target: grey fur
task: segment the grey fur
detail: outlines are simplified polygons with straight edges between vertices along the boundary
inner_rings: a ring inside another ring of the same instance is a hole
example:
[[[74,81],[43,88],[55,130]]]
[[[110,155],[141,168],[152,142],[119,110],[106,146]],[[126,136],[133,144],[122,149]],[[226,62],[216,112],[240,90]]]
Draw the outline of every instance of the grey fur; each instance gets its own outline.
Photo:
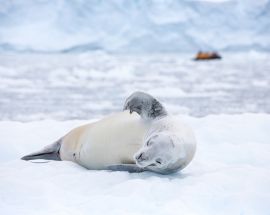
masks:
[[[106,170],[119,171],[126,171],[132,173],[139,173],[145,171],[145,169],[143,168],[141,168],[134,164],[118,164],[116,165],[112,165],[107,167]]]
[[[61,160],[59,152],[61,145],[61,139],[52,144],[47,146],[43,149],[34,153],[32,153],[21,158],[23,160],[33,160],[37,159],[54,160]]]
[[[152,167],[151,166],[143,168],[140,167],[135,164],[118,164],[116,165],[112,165],[107,167],[105,170],[118,171],[125,171],[131,173],[139,173],[147,171],[158,173],[164,175],[171,174],[176,172],[180,169],[169,169],[171,168],[165,169],[155,169]]]
[[[123,110],[130,110],[130,113],[135,112],[136,112],[144,119],[153,119],[160,118],[166,116],[167,116],[167,112],[165,108],[163,106],[157,99],[150,95],[146,93],[142,92],[136,92],[132,94],[126,99]]]

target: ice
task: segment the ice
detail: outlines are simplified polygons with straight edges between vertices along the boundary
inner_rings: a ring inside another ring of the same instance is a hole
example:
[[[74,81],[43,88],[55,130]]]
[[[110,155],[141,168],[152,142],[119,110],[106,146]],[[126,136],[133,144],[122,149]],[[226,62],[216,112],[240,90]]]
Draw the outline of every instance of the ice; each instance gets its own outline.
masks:
[[[151,173],[136,173],[100,171],[87,170],[73,163],[65,161],[51,161],[47,163],[35,163],[18,160],[21,156],[38,149],[55,140],[74,127],[90,121],[65,121],[61,122],[52,120],[36,121],[27,123],[8,121],[0,121],[1,140],[0,145],[0,203],[1,213],[6,215],[21,214],[106,214],[134,214],[138,215],[147,214],[165,215],[174,214],[236,214],[252,215],[256,214],[265,215],[269,213],[270,187],[270,138],[269,134],[270,124],[270,114],[255,114],[223,115],[211,115],[201,118],[196,118],[185,115],[176,116],[190,125],[194,130],[197,138],[198,146],[194,160],[188,167],[181,172],[171,175],[164,176]]]
[[[134,1],[114,0],[110,1],[84,0],[57,0],[53,1],[45,0],[41,1],[35,0],[15,0],[11,1],[1,1],[0,8],[0,51],[30,51],[55,52],[80,52],[92,50],[103,50],[111,52],[124,53],[138,52],[142,53],[151,52],[195,52],[201,49],[213,49],[221,51],[227,50],[260,50],[269,51],[270,43],[269,29],[270,19],[270,0],[264,0],[257,1],[251,0],[179,0],[175,1],[169,0],[154,0],[146,1],[142,0]]]
[[[267,215],[269,211],[270,191],[270,138],[269,134],[270,124],[270,80],[269,76],[270,66],[270,54],[257,52],[237,53],[223,53],[222,61],[204,62],[194,62],[189,54],[115,55],[97,51],[92,53],[74,54],[0,54],[0,152],[0,202],[1,214],[9,215],[18,214],[92,214],[133,215],[154,214],[158,215],[185,214],[225,215],[230,214]],[[180,118],[192,127],[197,138],[198,146],[194,160],[186,169],[175,174],[164,176],[147,172],[138,174],[132,174],[125,172],[116,172],[87,170],[73,163],[65,161],[57,162],[26,162],[18,159],[55,141],[76,126],[94,121],[114,112],[121,111],[125,98],[135,90],[141,90],[147,92],[160,99],[170,113]]]
[[[255,215],[268,215],[270,210],[270,71],[270,0],[129,0],[53,0],[16,0],[8,1],[0,0],[0,198],[0,206],[2,215],[27,214],[53,214],[66,215],[71,214],[150,215],[194,214],[205,215],[232,215],[236,214]],[[19,158],[57,140],[74,127],[100,119],[109,114],[122,110],[125,98],[136,90],[147,92],[158,98],[171,114],[189,124],[194,130],[198,144],[194,160],[183,171],[166,176],[148,172],[136,173],[87,170],[75,163],[64,161],[23,161]],[[197,62],[192,59],[198,50],[215,50],[221,54],[222,60]]]
[[[204,62],[194,62],[191,55],[176,54],[134,55],[115,55],[95,52],[80,54],[50,54],[46,55],[18,54],[0,54],[0,119],[26,121],[48,119],[68,120],[73,119],[96,119],[112,112],[121,110],[126,97],[134,91],[139,90],[150,93],[165,103],[170,113],[175,114],[188,114],[194,116],[205,116],[209,114],[219,114],[223,113],[232,114],[250,112],[270,113],[270,54],[256,52],[238,53],[224,53],[222,61]]]

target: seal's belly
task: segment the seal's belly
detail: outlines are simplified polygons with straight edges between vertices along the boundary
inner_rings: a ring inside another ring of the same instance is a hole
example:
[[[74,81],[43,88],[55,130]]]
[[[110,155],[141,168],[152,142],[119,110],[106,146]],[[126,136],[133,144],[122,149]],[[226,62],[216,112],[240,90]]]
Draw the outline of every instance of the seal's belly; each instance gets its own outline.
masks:
[[[103,169],[110,165],[129,163],[134,163],[133,156],[139,149],[142,145],[144,136],[148,130],[148,126],[140,120],[140,117],[136,113],[130,114],[127,112],[122,112],[117,114],[107,117],[97,122],[86,125],[74,130],[74,131],[72,143],[66,145],[77,146],[69,151],[75,151],[75,157],[67,160],[73,160],[86,168],[93,169]],[[69,136],[68,140],[72,138]]]

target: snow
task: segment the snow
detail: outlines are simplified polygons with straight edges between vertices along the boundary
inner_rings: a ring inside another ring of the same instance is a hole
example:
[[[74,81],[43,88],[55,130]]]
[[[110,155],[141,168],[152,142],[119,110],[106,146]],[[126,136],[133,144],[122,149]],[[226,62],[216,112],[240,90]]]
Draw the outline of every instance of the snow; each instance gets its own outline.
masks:
[[[241,215],[268,215],[270,210],[270,58],[270,0],[137,0],[113,0],[109,1],[93,0],[16,0],[8,1],[0,0],[0,189],[0,206],[2,215],[27,214],[57,214],[62,215],[75,214],[146,215],[150,214],[161,215],[181,214],[188,215]],[[87,170],[72,162],[43,161],[25,162],[19,158],[53,142],[76,126],[94,121],[114,112],[120,112],[125,98],[136,89],[150,93],[164,103],[169,112],[190,125],[194,130],[198,144],[195,158],[187,168],[180,172],[166,176],[148,172],[135,173]],[[197,50],[218,50],[222,56],[221,61],[197,62],[192,60]]]
[[[159,215],[184,214],[216,215],[239,214],[252,215],[256,214],[265,215],[269,213],[270,189],[270,101],[269,54],[257,52],[237,53],[223,53],[222,61],[204,62],[193,62],[190,55],[175,54],[131,55],[114,55],[101,52],[78,54],[0,54],[0,152],[0,202],[1,214],[9,215],[20,214],[92,214],[133,215],[154,214]],[[99,119],[111,113],[121,110],[125,98],[135,90],[141,90],[151,93],[162,101],[170,112],[189,124],[195,132],[198,144],[196,155],[191,164],[181,172],[165,176],[148,172],[136,174],[124,172],[94,171],[85,169],[71,162],[40,162],[36,163],[21,161],[20,157],[53,142],[74,127]]]
[[[138,52],[142,53],[155,52],[195,52],[200,49],[231,50],[262,50],[269,51],[270,43],[270,33],[269,29],[270,19],[270,0],[264,0],[257,1],[251,0],[176,0],[142,0],[134,1],[116,0],[108,1],[86,0],[57,0],[53,1],[45,0],[30,0],[26,1],[20,0],[6,1],[2,0],[0,6],[0,50],[8,51],[75,52],[80,52],[92,50],[103,50],[111,52],[126,53]]]
[[[270,186],[270,138],[269,134],[270,124],[270,114],[248,114],[228,115],[223,114],[219,115],[211,115],[201,118],[197,118],[185,115],[177,115],[194,129],[198,144],[197,152],[193,161],[188,167],[181,172],[171,175],[164,176],[148,172],[131,174],[126,172],[94,171],[85,169],[73,163],[65,161],[51,161],[47,163],[35,163],[22,161],[18,159],[27,153],[34,151],[55,140],[74,127],[90,121],[74,120],[63,121],[47,120],[27,122],[5,121],[0,121],[0,132],[1,136],[0,149],[1,153],[0,160],[0,202],[1,214],[9,215],[18,214],[92,214],[138,215],[147,214],[165,215],[174,214],[225,214],[265,215],[269,214]]]
[[[42,54],[38,55],[28,54],[0,54],[0,120],[6,120],[25,121],[51,119],[63,120],[80,119],[96,119],[121,109],[125,98],[135,90],[141,90],[152,94],[165,103],[170,113],[177,114],[188,114],[194,116],[206,116],[210,114],[237,114],[245,112],[264,113],[270,113],[270,55],[266,53],[253,52],[241,53],[223,53],[221,61],[205,62],[194,62],[191,55],[172,54],[168,55],[115,55],[98,52],[79,54]]]

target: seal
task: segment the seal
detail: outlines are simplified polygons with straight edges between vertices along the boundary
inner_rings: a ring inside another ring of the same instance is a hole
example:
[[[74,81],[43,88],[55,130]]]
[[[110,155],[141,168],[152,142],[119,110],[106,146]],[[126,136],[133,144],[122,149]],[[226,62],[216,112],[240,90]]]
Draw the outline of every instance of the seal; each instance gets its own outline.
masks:
[[[180,170],[186,167],[190,163],[194,156],[196,149],[196,140],[191,128],[187,125],[178,119],[169,115],[163,105],[155,98],[148,94],[141,92],[135,92],[127,99],[124,106],[124,110],[129,110],[131,113],[136,112],[141,116],[143,120],[151,125],[144,138],[142,147],[135,153],[134,158],[138,167],[145,168],[148,170],[164,174],[172,173]]]
[[[65,160],[72,161],[89,169],[96,169],[125,171],[134,172],[151,171],[163,174],[169,174],[184,168],[192,159],[194,155],[196,147],[196,142],[191,129],[184,124],[177,122],[174,118],[169,116],[162,104],[156,99],[150,95],[142,92],[136,92],[127,98],[122,112],[114,114],[96,122],[81,126],[72,130],[59,140],[39,151],[21,158],[24,160],[43,159],[52,160]]]
[[[143,122],[138,114],[132,114],[131,116],[127,110],[122,112],[116,113],[106,117],[104,119],[78,127],[73,129],[58,141],[46,147],[42,150],[23,157],[21,159],[26,160],[42,159],[51,160],[59,160],[72,161],[89,169],[93,169],[97,170],[104,169],[110,169],[110,165],[115,171],[118,165],[123,164],[135,164],[133,157],[135,153],[142,147],[143,138],[149,129],[150,124]]]

